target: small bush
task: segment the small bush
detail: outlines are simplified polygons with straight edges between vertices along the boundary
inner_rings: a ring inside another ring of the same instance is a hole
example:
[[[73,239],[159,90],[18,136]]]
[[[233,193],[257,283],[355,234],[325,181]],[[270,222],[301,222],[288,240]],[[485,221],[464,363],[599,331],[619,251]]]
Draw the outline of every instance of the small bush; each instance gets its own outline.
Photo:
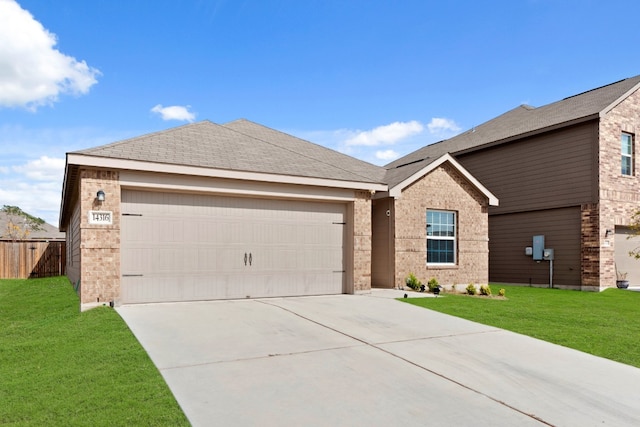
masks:
[[[406,278],[405,282],[408,287],[414,290],[419,290],[419,289],[422,284],[413,273],[410,273],[408,277]]]
[[[498,295],[501,297],[504,297],[505,296],[506,290],[503,288],[502,287],[499,291]]]
[[[475,285],[472,283],[470,283],[466,288],[466,292],[470,295],[475,295],[477,290],[476,289]]]
[[[429,280],[427,285],[430,292],[433,292],[435,288],[439,288],[439,284],[437,280],[438,279],[432,278]]]
[[[480,288],[480,294],[486,296],[491,296],[492,294],[492,292],[490,287],[487,283],[486,285],[482,285]]]

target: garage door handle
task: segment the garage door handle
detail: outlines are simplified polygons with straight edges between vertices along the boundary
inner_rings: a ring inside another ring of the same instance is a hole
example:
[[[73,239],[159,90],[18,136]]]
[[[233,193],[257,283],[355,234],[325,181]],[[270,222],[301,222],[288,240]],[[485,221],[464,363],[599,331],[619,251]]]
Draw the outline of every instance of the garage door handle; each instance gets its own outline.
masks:
[[[247,263],[247,253],[245,253],[244,256],[244,264],[246,267]]]
[[[251,267],[252,263],[252,255],[250,252],[249,257],[249,264]]]

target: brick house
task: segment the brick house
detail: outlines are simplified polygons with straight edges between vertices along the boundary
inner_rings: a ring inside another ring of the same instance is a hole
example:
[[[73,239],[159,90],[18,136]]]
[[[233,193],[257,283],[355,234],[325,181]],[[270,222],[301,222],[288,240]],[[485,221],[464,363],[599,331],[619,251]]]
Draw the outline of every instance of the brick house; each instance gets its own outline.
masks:
[[[392,284],[401,286],[409,273],[414,273],[424,284],[433,277],[441,284],[488,284],[488,206],[498,206],[498,199],[453,158],[448,153],[436,158],[428,157],[404,163],[398,162],[386,170],[385,181],[389,187],[388,191],[375,193],[372,204],[373,210],[372,286],[377,287],[387,287]]]
[[[545,247],[554,249],[553,285],[560,287],[595,291],[616,285],[616,270],[627,273],[631,284],[640,285],[640,264],[628,256],[629,250],[640,246],[640,242],[627,239],[631,214],[640,207],[640,177],[637,159],[637,135],[640,130],[640,75],[601,87],[537,108],[523,105],[453,138],[427,146],[389,164],[387,169],[429,157],[434,159],[448,152],[500,199],[500,205],[489,207],[489,281],[541,285],[549,284],[549,263],[535,261],[524,253],[535,235],[545,235]]]
[[[59,227],[67,236],[67,275],[78,291],[82,309],[110,302],[114,304],[366,292],[374,285],[392,288],[403,283],[405,276],[426,261],[428,209],[438,210],[438,223],[451,219],[445,213],[454,213],[455,236],[440,236],[449,243],[454,238],[455,260],[441,263],[442,280],[460,280],[486,283],[488,262],[486,245],[488,222],[487,206],[498,201],[450,155],[389,170],[245,120],[220,125],[205,121],[67,154]],[[380,247],[391,244],[400,251],[397,259],[384,258],[389,268],[382,275],[377,267],[372,268],[373,251],[380,257]],[[402,239],[377,238],[372,234],[386,230],[371,223],[395,220]],[[394,212],[387,218],[385,205]],[[447,247],[439,252],[451,254]]]

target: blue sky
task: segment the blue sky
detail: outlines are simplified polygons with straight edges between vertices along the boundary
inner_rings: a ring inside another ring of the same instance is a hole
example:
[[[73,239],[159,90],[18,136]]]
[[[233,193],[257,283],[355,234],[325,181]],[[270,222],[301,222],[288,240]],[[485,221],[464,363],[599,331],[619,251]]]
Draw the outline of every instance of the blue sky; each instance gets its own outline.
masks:
[[[158,0],[152,1],[0,0],[0,205],[17,205],[57,226],[65,153],[204,119],[219,123],[245,118],[378,164],[385,164],[424,145],[452,136],[524,103],[539,106],[640,73],[640,34],[634,20],[640,13],[640,1],[541,0],[449,1],[271,0]]]

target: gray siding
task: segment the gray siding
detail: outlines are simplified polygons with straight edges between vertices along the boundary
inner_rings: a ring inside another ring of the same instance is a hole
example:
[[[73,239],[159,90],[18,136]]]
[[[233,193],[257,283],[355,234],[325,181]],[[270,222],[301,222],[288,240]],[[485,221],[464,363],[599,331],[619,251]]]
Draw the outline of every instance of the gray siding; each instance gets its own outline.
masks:
[[[547,209],[570,206],[578,206],[585,203],[597,202],[597,148],[598,129],[596,120],[556,131],[474,152],[456,156],[463,166],[467,169],[500,200],[500,207],[490,207],[490,214]]]
[[[67,228],[66,237],[66,248],[67,252],[66,263],[66,274],[70,281],[76,288],[79,286],[80,278],[80,235],[81,231],[80,226],[80,203],[78,202],[75,206],[72,215],[70,219],[70,223]]]
[[[490,252],[489,273],[490,281],[527,284],[549,284],[549,263],[544,261],[539,263],[533,261],[532,257],[525,255],[525,247],[532,246],[532,236],[537,235],[545,235],[545,247],[555,249],[554,272],[554,285],[578,287],[581,283],[581,252],[580,229],[581,213],[579,207],[566,208],[489,216],[490,240],[489,244]]]

